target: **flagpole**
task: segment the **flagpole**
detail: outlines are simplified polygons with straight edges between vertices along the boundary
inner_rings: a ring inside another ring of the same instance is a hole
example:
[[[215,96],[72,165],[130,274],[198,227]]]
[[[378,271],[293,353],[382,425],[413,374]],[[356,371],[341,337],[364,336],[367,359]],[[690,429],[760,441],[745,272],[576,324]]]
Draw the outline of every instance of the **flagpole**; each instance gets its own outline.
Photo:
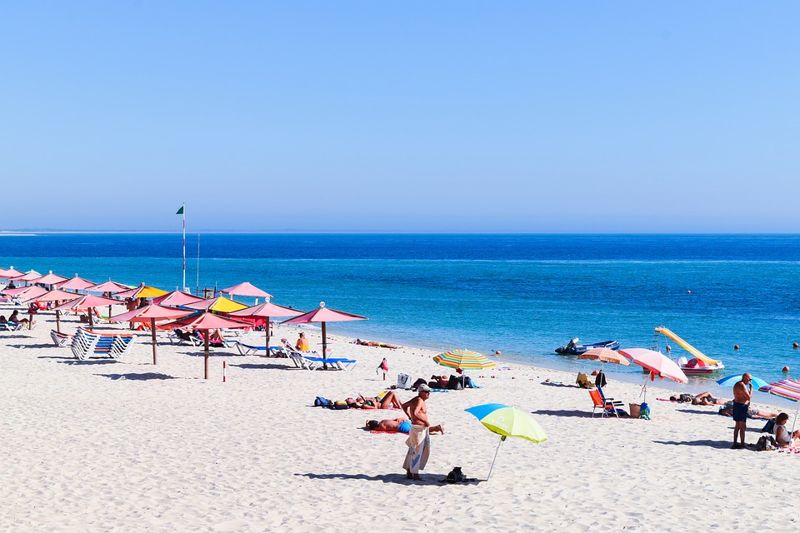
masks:
[[[186,290],[186,230],[185,207],[185,203],[182,207],[182,229],[183,233],[182,240],[182,251],[183,255],[182,274],[182,279],[183,283],[181,288],[182,292]]]

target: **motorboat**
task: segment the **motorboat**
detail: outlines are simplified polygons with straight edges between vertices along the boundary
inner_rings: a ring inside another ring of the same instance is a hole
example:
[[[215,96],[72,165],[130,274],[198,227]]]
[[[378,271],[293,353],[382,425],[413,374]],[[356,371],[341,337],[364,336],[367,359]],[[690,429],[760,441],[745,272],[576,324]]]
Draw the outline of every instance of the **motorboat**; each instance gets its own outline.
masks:
[[[562,355],[580,355],[593,348],[605,348],[615,350],[620,347],[620,343],[615,340],[609,340],[600,342],[584,344],[580,342],[580,339],[576,337],[572,339],[565,345],[555,349],[555,353]]]

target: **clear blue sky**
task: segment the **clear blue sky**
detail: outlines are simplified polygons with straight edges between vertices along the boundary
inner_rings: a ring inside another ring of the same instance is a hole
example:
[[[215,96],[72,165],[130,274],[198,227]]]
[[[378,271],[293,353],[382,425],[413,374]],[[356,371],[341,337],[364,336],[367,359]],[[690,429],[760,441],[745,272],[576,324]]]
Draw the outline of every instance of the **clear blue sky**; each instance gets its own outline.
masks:
[[[792,2],[605,2],[336,1],[284,2],[17,2],[0,5],[0,179],[4,188],[0,228],[176,230],[175,209],[186,200],[191,229],[257,231],[307,230],[380,231],[758,232],[800,230],[797,200],[800,194],[800,3]]]

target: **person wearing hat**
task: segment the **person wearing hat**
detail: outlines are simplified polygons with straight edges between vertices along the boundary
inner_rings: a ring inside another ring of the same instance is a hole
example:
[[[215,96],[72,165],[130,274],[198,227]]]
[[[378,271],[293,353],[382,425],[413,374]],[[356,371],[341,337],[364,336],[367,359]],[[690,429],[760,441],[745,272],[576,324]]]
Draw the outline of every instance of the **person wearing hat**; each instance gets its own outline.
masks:
[[[409,437],[406,441],[408,449],[403,465],[408,479],[420,480],[419,471],[424,469],[430,455],[430,441],[429,430],[431,426],[428,416],[426,401],[430,396],[431,388],[425,383],[418,385],[418,395],[402,405],[403,410],[411,421],[411,428],[409,432]]]

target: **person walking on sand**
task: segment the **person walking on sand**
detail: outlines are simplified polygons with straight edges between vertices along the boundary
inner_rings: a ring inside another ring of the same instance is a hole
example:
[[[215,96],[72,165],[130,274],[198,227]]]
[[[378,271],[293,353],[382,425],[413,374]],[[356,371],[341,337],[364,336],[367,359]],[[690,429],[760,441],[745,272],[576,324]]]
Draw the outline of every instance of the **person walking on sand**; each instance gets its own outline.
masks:
[[[402,405],[403,409],[412,424],[406,444],[408,449],[403,465],[408,479],[420,480],[419,472],[424,469],[430,455],[430,442],[429,429],[431,425],[428,417],[426,400],[430,397],[431,389],[427,384],[421,384],[418,388],[418,395]]]
[[[733,388],[733,400],[732,415],[735,423],[732,449],[741,449],[745,447],[746,422],[752,393],[751,377],[749,373],[744,373],[740,381],[735,384]],[[737,444],[737,435],[741,435],[739,444]]]

